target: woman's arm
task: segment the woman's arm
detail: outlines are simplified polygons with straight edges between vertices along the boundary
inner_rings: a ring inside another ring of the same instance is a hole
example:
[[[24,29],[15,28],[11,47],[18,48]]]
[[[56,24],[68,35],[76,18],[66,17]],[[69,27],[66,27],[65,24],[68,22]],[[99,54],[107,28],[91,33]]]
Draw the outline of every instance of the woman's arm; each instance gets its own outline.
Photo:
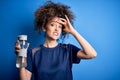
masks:
[[[23,67],[24,68],[19,68],[19,80],[30,80],[31,78],[32,73]],[[20,51],[21,47],[20,46],[19,47],[20,43],[18,39],[17,42],[15,44],[15,52],[17,56]]]
[[[65,14],[66,19],[60,18],[59,23],[63,24],[65,28],[64,29],[65,32],[70,33],[74,36],[82,48],[82,50],[78,51],[77,56],[78,58],[85,59],[89,59],[93,58],[97,56],[97,54],[95,50],[83,37],[74,29],[69,20],[67,16]]]
[[[31,77],[32,73],[26,69],[24,68],[20,68],[19,71],[19,80],[31,80]]]
[[[76,39],[78,41],[82,48],[82,50],[78,51],[77,56],[78,58],[85,59],[89,59],[93,58],[97,56],[97,54],[95,50],[83,37],[75,30],[74,29],[71,33]]]

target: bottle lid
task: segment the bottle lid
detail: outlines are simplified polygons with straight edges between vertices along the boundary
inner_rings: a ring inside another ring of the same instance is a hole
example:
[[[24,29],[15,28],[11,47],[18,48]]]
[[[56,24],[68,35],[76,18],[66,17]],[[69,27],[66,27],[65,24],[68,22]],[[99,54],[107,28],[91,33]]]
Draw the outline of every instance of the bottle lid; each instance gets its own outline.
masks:
[[[18,38],[18,40],[27,40],[27,35],[19,35]]]

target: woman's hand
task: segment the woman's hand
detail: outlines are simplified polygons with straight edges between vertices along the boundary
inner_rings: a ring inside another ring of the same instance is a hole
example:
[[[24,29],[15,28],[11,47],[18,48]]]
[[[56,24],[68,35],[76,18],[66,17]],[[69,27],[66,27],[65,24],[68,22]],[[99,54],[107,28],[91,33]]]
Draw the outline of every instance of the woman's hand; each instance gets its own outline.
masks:
[[[15,51],[16,55],[20,52],[20,48],[21,49],[19,40],[17,40],[15,44],[15,48],[14,53]]]
[[[58,22],[64,26],[63,30],[68,33],[71,33],[75,30],[70,22],[70,21],[66,15],[65,14],[65,18],[67,19],[59,18]]]

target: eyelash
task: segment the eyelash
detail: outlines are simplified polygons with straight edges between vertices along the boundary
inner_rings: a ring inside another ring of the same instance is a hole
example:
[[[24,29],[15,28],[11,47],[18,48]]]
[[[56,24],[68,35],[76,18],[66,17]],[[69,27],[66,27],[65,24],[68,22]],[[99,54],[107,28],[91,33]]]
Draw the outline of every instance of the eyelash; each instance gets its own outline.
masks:
[[[51,24],[51,26],[54,26],[54,24]]]
[[[55,24],[51,24],[52,28],[54,25]],[[59,26],[59,28],[62,28],[62,26]]]
[[[62,26],[59,26],[59,28],[62,28]]]

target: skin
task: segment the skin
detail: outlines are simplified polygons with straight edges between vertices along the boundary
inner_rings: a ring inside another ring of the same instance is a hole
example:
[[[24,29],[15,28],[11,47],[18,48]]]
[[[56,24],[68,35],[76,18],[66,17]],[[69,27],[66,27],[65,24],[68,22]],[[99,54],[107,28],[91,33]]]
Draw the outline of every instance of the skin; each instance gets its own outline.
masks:
[[[65,17],[66,19],[56,17],[49,21],[46,26],[45,29],[43,26],[43,31],[46,32],[46,39],[43,45],[46,47],[50,48],[54,47],[58,45],[57,39],[59,38],[62,31],[62,24],[63,26],[64,24],[64,28],[63,30],[66,32],[71,34],[75,37],[79,44],[82,48],[82,50],[78,51],[77,56],[78,58],[85,59],[89,59],[94,58],[98,55],[97,54],[95,50],[82,36],[74,29],[69,20],[67,16],[65,14]],[[20,80],[30,80],[31,78],[32,73],[27,70],[24,68],[20,68],[19,70],[19,74]],[[15,52],[18,53],[20,49],[19,45],[18,47],[19,41],[17,41],[16,44],[15,48]]]
[[[60,19],[57,17],[54,18],[47,23],[46,28],[43,28],[43,32],[44,30],[46,34],[46,39],[44,45],[46,47],[50,47],[48,48],[54,47],[58,44],[56,40],[59,38],[62,31],[62,24],[61,24],[58,22],[56,22]]]

